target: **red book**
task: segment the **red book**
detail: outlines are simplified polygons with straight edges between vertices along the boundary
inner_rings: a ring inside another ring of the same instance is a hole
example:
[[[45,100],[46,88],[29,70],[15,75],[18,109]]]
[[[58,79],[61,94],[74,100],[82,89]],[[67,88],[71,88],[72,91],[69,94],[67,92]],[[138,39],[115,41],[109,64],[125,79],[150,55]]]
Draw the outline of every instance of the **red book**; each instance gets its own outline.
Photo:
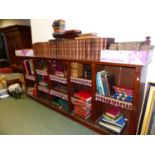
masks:
[[[107,115],[113,118],[118,117],[116,116],[120,115],[120,109],[116,107],[114,107],[110,109],[109,108],[106,112],[106,116]]]
[[[82,90],[76,93],[74,93],[74,96],[83,101],[87,101],[85,102],[91,101],[92,97],[91,92],[86,90]]]

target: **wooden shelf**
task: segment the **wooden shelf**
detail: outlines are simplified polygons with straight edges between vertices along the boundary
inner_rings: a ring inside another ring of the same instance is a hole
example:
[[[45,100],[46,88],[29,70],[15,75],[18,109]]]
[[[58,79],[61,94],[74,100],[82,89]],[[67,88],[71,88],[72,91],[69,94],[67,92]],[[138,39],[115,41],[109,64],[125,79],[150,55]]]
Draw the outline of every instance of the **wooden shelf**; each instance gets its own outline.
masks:
[[[61,92],[54,90],[51,89],[50,91],[50,95],[52,95],[60,98],[68,101],[68,96],[65,94]]]
[[[46,93],[49,94],[49,89],[46,88],[42,86],[38,86],[38,90]]]
[[[104,96],[102,95],[96,94],[96,96],[95,100],[98,101],[112,105],[118,107],[120,107],[127,110],[132,110],[132,103],[119,100],[109,97]]]
[[[45,59],[58,60],[66,62],[76,62],[86,64],[92,64],[92,63],[97,65],[98,64],[106,65],[111,66],[115,66],[120,67],[118,66],[123,67],[127,67],[131,68],[129,67],[133,68],[138,67],[142,67],[143,65],[126,64],[117,63],[107,62],[98,61],[92,60],[86,60],[74,59],[74,61],[71,57],[70,59],[65,58],[53,57],[47,57],[33,56],[34,57],[26,56],[22,57],[24,56],[16,56],[24,59],[26,58],[30,59],[29,58],[37,59],[36,58],[43,59],[47,60]]]
[[[36,69],[36,73],[41,75],[45,76],[49,75],[47,73],[47,71]]]
[[[34,75],[25,75],[25,78],[29,80],[35,81],[36,80]]]
[[[91,88],[92,82],[92,81],[88,79],[81,78],[71,77],[71,82],[84,85],[86,86],[90,86]]]
[[[67,84],[67,78],[60,77],[53,75],[49,75],[50,79],[50,80],[58,82],[65,84]]]

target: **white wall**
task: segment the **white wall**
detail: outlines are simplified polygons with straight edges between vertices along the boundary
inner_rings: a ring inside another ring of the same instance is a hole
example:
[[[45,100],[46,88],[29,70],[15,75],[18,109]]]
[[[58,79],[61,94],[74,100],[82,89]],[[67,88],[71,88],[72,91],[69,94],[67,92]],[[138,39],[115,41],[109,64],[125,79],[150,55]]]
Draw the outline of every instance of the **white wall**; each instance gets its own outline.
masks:
[[[1,19],[0,22],[0,28],[14,25],[30,25],[30,20],[26,19]]]
[[[64,19],[66,22],[66,29],[80,29],[83,33],[92,32],[97,32],[99,36],[106,37],[114,37],[118,41],[137,41],[144,40],[146,36],[151,36],[152,45],[155,45],[155,35],[154,31],[155,29],[155,25],[153,21],[155,12],[153,0],[142,0],[144,1],[136,0],[100,0],[88,1],[78,0],[78,2],[72,1],[66,0],[68,1],[62,2],[56,1],[52,3],[52,10],[50,7],[46,6],[49,11],[50,18],[42,20],[36,19],[31,19],[32,37],[32,41],[33,43],[41,41],[47,41],[52,38],[52,24],[54,19]],[[147,81],[151,81],[155,82],[155,73],[152,69],[155,64],[155,53],[153,57],[153,61],[148,67],[148,72]],[[41,13],[44,14],[44,12]]]

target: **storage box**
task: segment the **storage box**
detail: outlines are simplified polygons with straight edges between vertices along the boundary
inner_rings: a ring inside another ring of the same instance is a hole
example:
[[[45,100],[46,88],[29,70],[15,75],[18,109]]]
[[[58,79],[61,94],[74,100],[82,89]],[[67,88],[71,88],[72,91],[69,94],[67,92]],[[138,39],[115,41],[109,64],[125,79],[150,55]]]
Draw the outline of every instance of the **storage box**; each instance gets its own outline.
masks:
[[[149,51],[137,51],[123,50],[102,50],[101,53],[100,61],[107,62],[118,63],[127,64],[140,65],[144,65],[150,61],[148,55],[150,55],[150,53],[148,53],[152,51],[147,52]]]
[[[22,49],[20,50],[15,50],[15,55],[18,56],[34,56],[34,52],[33,49]]]

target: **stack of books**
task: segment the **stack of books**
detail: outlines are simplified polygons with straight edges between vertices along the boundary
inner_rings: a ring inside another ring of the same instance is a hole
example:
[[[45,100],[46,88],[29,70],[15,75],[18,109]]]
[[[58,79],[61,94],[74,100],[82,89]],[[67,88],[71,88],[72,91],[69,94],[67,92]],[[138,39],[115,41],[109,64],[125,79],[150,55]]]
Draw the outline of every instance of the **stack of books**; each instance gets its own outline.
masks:
[[[118,134],[120,134],[124,127],[127,121],[127,118],[124,117],[122,113],[121,113],[119,108],[115,107],[108,109],[97,121],[97,123],[98,125],[107,129],[113,133]]]
[[[65,21],[61,19],[57,20],[54,20],[53,24],[52,25],[54,31],[53,35],[59,34],[63,34],[65,31]]]
[[[67,112],[69,111],[68,104],[68,102],[67,101],[60,98],[56,101],[60,104],[58,105],[61,105],[63,109]]]
[[[58,97],[53,97],[52,99],[52,103],[51,101],[52,105],[53,105],[60,109],[61,108],[67,112],[69,111],[68,104],[68,102],[67,101],[62,99]]]
[[[112,87],[115,86],[115,78],[114,74],[108,73],[107,71],[103,70],[98,72],[97,71],[96,78],[96,86],[97,94],[106,96],[110,96],[114,94],[115,92],[114,88]]]
[[[113,97],[113,98],[124,101],[132,103],[133,99],[133,90],[129,88],[114,86],[113,87],[115,91],[115,94],[111,96]]]
[[[0,99],[2,99],[8,97],[9,97],[8,90],[6,89],[0,89]]]
[[[37,74],[37,80],[39,85],[43,87],[48,88],[48,77],[46,76],[42,76],[44,75]]]
[[[86,119],[90,117],[91,104],[92,96],[90,92],[86,90],[82,90],[80,91],[79,91],[75,93],[74,92],[74,97],[76,98],[72,98],[72,102],[74,105],[74,114],[84,119]]]

